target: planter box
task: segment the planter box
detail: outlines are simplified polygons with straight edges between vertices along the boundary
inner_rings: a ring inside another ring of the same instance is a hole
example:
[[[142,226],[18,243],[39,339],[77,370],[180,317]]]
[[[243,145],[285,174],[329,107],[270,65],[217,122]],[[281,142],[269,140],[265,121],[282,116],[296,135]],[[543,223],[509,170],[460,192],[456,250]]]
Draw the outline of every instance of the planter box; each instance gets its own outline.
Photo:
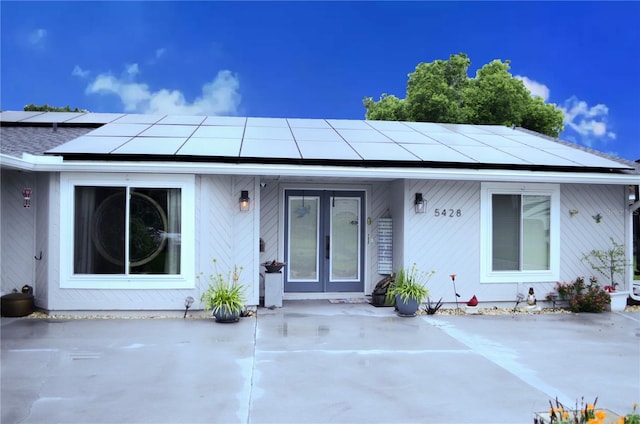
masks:
[[[616,311],[624,311],[627,304],[627,300],[629,296],[629,291],[616,291],[609,293],[611,300],[608,310],[613,312]]]

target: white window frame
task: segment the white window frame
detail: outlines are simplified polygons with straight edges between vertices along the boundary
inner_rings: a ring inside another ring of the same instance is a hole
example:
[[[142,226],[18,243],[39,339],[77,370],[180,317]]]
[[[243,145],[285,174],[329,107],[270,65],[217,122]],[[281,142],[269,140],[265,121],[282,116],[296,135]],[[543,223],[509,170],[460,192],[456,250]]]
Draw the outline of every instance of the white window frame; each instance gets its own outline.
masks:
[[[554,282],[559,280],[560,234],[560,184],[507,183],[481,183],[481,202],[480,217],[481,221],[480,238],[481,242],[480,257],[480,283],[547,282]],[[549,270],[496,271],[492,271],[492,250],[493,240],[492,223],[492,198],[493,194],[520,195],[541,195],[550,197]]]
[[[195,177],[191,175],[118,174],[62,173],[60,177],[60,288],[97,289],[190,289],[195,287],[195,251],[195,210]],[[74,274],[74,230],[75,186],[103,186],[149,188],[181,188],[181,238],[180,273],[173,275],[155,274],[151,275],[137,274],[110,274],[106,275],[94,274]]]

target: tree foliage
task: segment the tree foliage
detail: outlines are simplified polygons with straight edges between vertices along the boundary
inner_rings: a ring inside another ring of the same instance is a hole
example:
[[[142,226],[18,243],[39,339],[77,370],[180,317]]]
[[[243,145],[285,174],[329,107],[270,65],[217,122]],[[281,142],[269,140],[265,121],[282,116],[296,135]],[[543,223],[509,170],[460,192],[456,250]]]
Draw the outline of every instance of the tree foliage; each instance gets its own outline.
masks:
[[[88,111],[84,109],[75,108],[71,109],[69,105],[63,107],[59,107],[53,106],[46,104],[40,106],[33,104],[25,105],[23,111],[29,111],[52,112],[68,112],[87,113]]]
[[[447,123],[488,124],[511,126],[520,126],[556,138],[563,129],[564,113],[554,104],[547,104],[539,97],[533,97],[522,81],[512,76],[510,72],[510,61],[495,60],[485,65],[476,72],[475,78],[469,78],[468,72],[471,62],[466,53],[452,54],[448,60],[438,60],[428,63],[417,64],[415,71],[409,74],[405,99],[401,99],[393,95],[383,94],[377,102],[371,97],[364,97],[363,102],[366,112],[366,118],[373,120],[398,120]]]

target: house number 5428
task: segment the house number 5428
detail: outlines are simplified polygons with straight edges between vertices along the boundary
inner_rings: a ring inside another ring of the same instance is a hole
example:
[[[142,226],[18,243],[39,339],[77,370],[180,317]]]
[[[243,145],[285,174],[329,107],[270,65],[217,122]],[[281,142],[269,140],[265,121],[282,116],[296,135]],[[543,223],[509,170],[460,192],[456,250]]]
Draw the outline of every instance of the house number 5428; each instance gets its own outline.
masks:
[[[451,218],[455,217],[459,217],[463,214],[462,213],[461,209],[457,209],[455,210],[450,208],[440,209],[436,208],[435,210],[434,208],[434,216],[438,217],[442,216],[443,217],[447,217],[447,216]]]

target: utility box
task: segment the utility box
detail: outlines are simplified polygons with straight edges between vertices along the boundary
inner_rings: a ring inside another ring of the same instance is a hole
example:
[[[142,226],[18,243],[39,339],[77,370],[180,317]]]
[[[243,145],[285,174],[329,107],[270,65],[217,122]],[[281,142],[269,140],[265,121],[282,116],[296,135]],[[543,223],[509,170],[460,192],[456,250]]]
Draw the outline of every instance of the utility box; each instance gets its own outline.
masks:
[[[264,289],[264,306],[268,308],[271,307],[282,307],[283,299],[283,272],[277,272],[273,273],[265,272]]]

